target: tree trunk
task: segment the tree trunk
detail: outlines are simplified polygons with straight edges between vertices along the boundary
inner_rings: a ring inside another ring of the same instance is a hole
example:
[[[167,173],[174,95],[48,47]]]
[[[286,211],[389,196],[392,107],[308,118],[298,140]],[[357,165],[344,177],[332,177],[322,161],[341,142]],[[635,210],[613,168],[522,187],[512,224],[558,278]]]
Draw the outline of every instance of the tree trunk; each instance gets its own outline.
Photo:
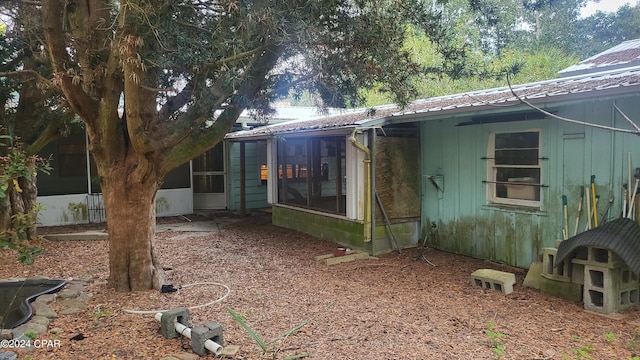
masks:
[[[36,221],[37,213],[33,212],[36,204],[37,190],[35,177],[28,179],[22,177],[18,179],[18,188],[15,184],[12,179],[8,180],[8,187],[5,193],[4,203],[1,208],[0,213],[0,231],[5,232],[15,232],[15,241],[26,240],[30,240],[37,236]]]
[[[103,197],[107,214],[109,245],[109,273],[108,286],[119,292],[159,289],[164,283],[164,274],[155,254],[155,199],[159,181],[149,174],[144,181],[136,181],[123,174],[125,167],[118,167],[111,170],[102,183]]]

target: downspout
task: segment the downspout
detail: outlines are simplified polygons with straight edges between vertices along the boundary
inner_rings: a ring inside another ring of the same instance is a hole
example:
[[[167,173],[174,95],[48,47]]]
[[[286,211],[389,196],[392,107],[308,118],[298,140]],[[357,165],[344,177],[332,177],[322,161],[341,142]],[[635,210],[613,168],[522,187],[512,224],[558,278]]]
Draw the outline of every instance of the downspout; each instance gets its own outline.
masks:
[[[371,223],[371,203],[371,193],[370,189],[371,179],[371,163],[370,150],[363,144],[358,141],[355,136],[357,131],[354,129],[348,140],[365,154],[365,159],[363,160],[365,167],[365,182],[364,187],[365,191],[364,204],[364,224],[363,234],[365,242],[370,242],[372,238]]]

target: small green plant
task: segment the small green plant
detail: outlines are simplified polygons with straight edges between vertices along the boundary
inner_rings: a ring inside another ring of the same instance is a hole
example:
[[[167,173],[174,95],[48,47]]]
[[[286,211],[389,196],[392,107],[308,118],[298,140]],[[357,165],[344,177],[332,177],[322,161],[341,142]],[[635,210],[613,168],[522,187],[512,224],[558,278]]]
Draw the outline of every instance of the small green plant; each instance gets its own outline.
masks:
[[[588,353],[595,349],[595,346],[591,344],[588,344],[578,349],[574,349],[572,352],[576,356],[572,358],[565,354],[562,354],[562,359],[566,360],[575,359],[583,359],[592,360],[591,356]]]
[[[255,331],[250,327],[246,319],[242,314],[238,313],[227,307],[227,311],[232,317],[236,321],[245,329],[250,336],[257,344],[261,350],[263,355],[270,354],[273,360],[277,359],[278,353],[282,350],[276,344],[294,334],[304,326],[310,322],[310,320],[306,320],[277,337],[267,342]],[[285,357],[284,360],[300,359],[312,355],[308,353],[300,353],[302,354],[293,355]]]
[[[608,343],[611,345],[615,344],[615,343],[617,339],[615,333],[614,334],[611,330],[610,332],[606,333],[605,337],[606,337]]]
[[[38,335],[34,332],[28,332],[23,334],[25,335],[25,336],[31,340],[34,340],[37,336]]]
[[[90,316],[97,319],[101,319],[102,318],[111,316],[110,312],[107,310],[103,310],[101,306],[102,305],[96,305],[94,311]]]
[[[102,324],[102,319],[111,316],[110,312],[107,310],[103,310],[101,306],[102,305],[96,305],[94,312],[90,315],[94,320],[94,328],[99,328]]]
[[[627,340],[627,349],[632,352],[636,354],[639,348],[639,346],[638,345],[640,341],[640,327],[639,327],[635,329],[635,333],[631,338]]]
[[[578,359],[593,359],[587,354],[590,352],[594,349],[595,349],[594,345],[590,344],[588,344],[579,349],[574,349],[573,351],[577,358]]]
[[[497,359],[500,359],[504,355],[505,347],[500,339],[506,336],[504,333],[496,331],[496,323],[489,321],[486,324],[487,328],[484,333],[490,338],[490,345],[494,354]]]

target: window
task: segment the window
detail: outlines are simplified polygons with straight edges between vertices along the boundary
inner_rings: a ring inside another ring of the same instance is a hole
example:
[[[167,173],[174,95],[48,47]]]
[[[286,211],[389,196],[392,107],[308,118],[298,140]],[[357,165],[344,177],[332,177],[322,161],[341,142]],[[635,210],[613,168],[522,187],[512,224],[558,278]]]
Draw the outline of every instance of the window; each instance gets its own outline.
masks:
[[[335,136],[337,137],[322,137],[303,139],[288,139],[278,142],[277,166],[278,172],[278,203],[308,208],[321,211],[342,214],[346,214],[346,189],[345,176],[346,170],[345,137]]]
[[[540,130],[523,132],[501,133],[495,133],[490,136],[488,158],[488,177],[487,182],[489,198],[489,202],[493,203],[536,207],[540,206],[541,173],[540,140]]]

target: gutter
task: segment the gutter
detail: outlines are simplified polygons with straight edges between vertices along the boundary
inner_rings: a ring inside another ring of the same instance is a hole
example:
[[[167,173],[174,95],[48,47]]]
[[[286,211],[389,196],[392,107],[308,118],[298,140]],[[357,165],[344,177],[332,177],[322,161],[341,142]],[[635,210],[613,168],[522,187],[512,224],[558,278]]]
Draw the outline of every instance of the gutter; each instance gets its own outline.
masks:
[[[370,149],[358,141],[355,136],[356,132],[355,128],[348,139],[351,143],[365,154],[365,159],[363,160],[365,167],[365,180],[364,187],[365,191],[364,204],[364,228],[363,230],[364,242],[371,242],[372,238],[372,231],[371,227],[372,221],[372,216],[371,212],[372,206],[372,199],[370,187],[372,177],[371,154]]]

